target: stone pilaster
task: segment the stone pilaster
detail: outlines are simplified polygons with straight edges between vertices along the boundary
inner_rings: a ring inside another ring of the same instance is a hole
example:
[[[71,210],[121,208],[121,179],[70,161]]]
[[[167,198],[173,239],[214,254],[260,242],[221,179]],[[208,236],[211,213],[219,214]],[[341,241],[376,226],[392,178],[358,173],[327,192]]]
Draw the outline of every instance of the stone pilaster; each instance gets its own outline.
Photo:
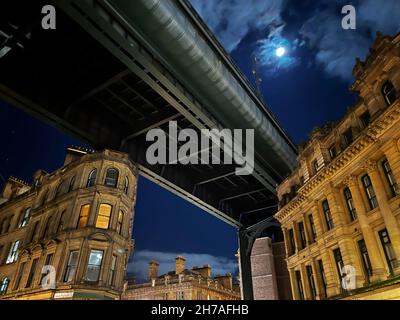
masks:
[[[379,172],[377,166],[376,162],[371,161],[367,161],[365,167],[371,179],[378,202],[380,211],[384,221],[392,243],[393,245],[393,249],[396,255],[396,267],[394,271],[395,274],[400,274],[400,260],[399,262],[400,254],[400,229],[397,220],[391,211],[390,205],[387,201],[388,197],[385,191],[385,188]]]
[[[386,273],[384,263],[381,255],[376,237],[368,221],[364,202],[358,185],[357,178],[353,176],[349,176],[345,182],[349,188],[352,195],[355,208],[356,208],[357,216],[363,237],[366,245],[373,271],[371,279],[372,282],[382,280],[386,277]]]

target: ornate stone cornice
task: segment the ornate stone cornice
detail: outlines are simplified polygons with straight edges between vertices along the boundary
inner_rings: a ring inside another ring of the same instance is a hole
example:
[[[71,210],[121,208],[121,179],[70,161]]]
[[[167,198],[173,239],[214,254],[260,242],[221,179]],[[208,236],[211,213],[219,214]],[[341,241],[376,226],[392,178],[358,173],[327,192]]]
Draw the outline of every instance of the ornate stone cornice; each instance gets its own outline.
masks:
[[[374,172],[377,168],[377,163],[375,161],[368,159],[361,165],[361,169],[364,171],[369,172],[367,173]]]

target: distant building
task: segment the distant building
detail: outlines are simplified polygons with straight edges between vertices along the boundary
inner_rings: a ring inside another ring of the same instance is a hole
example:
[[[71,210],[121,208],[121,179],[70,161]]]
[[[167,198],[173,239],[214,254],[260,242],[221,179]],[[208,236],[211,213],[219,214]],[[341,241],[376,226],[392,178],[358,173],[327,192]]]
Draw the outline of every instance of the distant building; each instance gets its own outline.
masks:
[[[127,284],[125,291],[122,296],[122,300],[240,300],[240,292],[238,284],[233,284],[231,273],[222,276],[218,275],[213,278],[211,276],[211,268],[208,264],[202,267],[194,267],[189,270],[185,268],[185,258],[179,255],[176,259],[176,266],[175,270],[159,276],[158,271],[159,264],[156,260],[149,263],[148,276],[148,282],[141,284]]]
[[[360,96],[358,103],[350,109],[342,120],[313,131],[310,141],[302,147],[298,156],[299,166],[278,188],[280,207],[275,217],[280,221],[284,234],[293,297],[297,300],[310,299],[400,299],[400,191],[398,183],[400,178],[400,35],[388,37],[379,34],[365,62],[358,61],[353,71],[356,80],[352,87]]]
[[[137,170],[126,154],[109,150],[98,152],[76,148],[69,148],[62,168],[50,174],[40,170],[35,173],[32,186],[13,177],[8,180],[0,197],[0,299],[119,299],[122,292],[128,257],[133,250],[133,242],[131,238],[136,194]],[[55,273],[55,288],[43,288],[44,277],[51,279],[51,274],[42,274],[42,266],[53,266]]]

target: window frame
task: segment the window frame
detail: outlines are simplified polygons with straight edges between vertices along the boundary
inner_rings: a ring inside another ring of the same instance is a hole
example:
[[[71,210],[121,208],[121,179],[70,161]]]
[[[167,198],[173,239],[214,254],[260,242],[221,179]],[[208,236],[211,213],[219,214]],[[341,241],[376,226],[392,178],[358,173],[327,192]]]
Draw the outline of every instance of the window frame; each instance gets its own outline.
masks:
[[[86,184],[86,188],[88,188],[92,187],[96,185],[97,175],[97,173],[98,171],[96,167],[89,172]]]
[[[92,283],[96,283],[100,280],[103,263],[105,251],[103,250],[98,249],[94,249],[92,248],[89,253],[88,260],[86,267],[86,269],[85,280]],[[101,257],[100,262],[99,264],[91,264],[90,261],[92,254],[95,254],[95,252],[100,253],[101,253]],[[94,267],[98,269],[96,269],[97,275],[96,273],[97,279],[95,280],[88,279],[89,266],[90,267]]]
[[[6,295],[7,293],[7,291],[9,287],[10,282],[10,278],[6,276],[6,277],[3,278],[0,284],[0,296]]]
[[[19,257],[18,251],[22,240],[18,239],[13,242],[12,243],[6,262],[6,264],[10,264],[15,263],[18,259],[18,255]]]
[[[387,105],[388,106],[392,105],[397,99],[397,91],[393,84],[390,80],[386,80],[382,86],[381,93],[383,96],[384,100]],[[387,93],[385,89],[386,89],[389,85],[390,89]],[[394,98],[393,96],[390,96],[394,94]],[[392,99],[394,100],[391,100]]]
[[[361,179],[367,199],[369,204],[370,210],[373,210],[379,207],[379,204],[376,195],[371,179],[368,174],[364,174]],[[366,180],[367,178],[367,182]]]
[[[68,283],[74,281],[74,279],[76,275],[77,268],[79,263],[79,250],[71,250],[69,253],[67,263],[65,269],[63,280],[64,283]],[[75,264],[72,264],[72,259],[74,255],[75,257]],[[73,270],[72,274],[71,271],[71,270]]]
[[[22,228],[27,226],[29,223],[31,212],[31,207],[28,207],[24,209],[21,215],[21,219],[19,223],[18,228]]]
[[[119,176],[119,170],[113,167],[114,168],[109,168],[107,169],[104,181],[104,185],[107,187],[113,188],[117,188],[118,184]],[[109,176],[111,175],[110,172],[115,172],[115,177]],[[110,182],[111,180],[112,182],[112,183]]]
[[[382,164],[383,171],[386,178],[387,183],[389,187],[390,193],[391,191],[391,196],[392,198],[396,196],[397,196],[398,190],[398,185],[389,162],[387,159],[384,159],[381,164]]]
[[[113,206],[107,203],[100,203],[98,209],[96,217],[96,222],[95,227],[100,229],[107,230],[110,228],[110,222],[111,224],[112,216]],[[102,222],[98,220],[101,218],[103,218],[107,219],[107,226],[106,228],[99,226],[100,225],[98,224]],[[109,208],[108,215],[101,214],[101,209],[106,207]]]
[[[350,219],[351,222],[355,221],[357,218],[357,214],[356,209],[354,205],[354,202],[351,191],[349,187],[347,187],[343,189],[343,193],[345,200],[347,209]]]
[[[321,203],[322,205],[322,207],[324,215],[327,231],[333,230],[334,226],[332,215],[330,208],[329,203],[327,199],[326,199]],[[326,207],[325,205],[326,203]]]
[[[80,207],[79,215],[77,225],[77,229],[79,229],[87,227],[88,220],[89,218],[91,206],[90,204],[85,204]],[[84,216],[83,214],[83,211],[87,206],[87,212]],[[86,219],[84,225],[81,225],[81,221],[83,220]]]

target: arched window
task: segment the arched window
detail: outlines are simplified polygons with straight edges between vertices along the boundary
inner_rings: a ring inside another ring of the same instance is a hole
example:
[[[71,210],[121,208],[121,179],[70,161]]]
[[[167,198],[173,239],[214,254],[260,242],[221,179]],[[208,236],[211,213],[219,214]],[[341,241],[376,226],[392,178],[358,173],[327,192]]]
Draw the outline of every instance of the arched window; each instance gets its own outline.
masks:
[[[395,89],[393,85],[390,81],[386,81],[382,87],[382,94],[388,106],[392,104],[396,100],[397,96],[396,90]]]
[[[88,203],[87,205],[83,205],[81,208],[80,214],[78,222],[78,228],[82,228],[86,226],[90,209],[90,205]]]
[[[73,190],[75,182],[75,176],[73,176],[70,181],[68,189],[68,192],[74,191]]]
[[[93,169],[89,174],[87,182],[87,187],[91,187],[95,185],[97,174],[97,169]]]
[[[105,185],[109,187],[113,187],[116,188],[118,180],[118,177],[119,173],[117,169],[112,168],[107,170],[105,181]]]
[[[117,230],[118,234],[122,234],[123,223],[124,219],[124,212],[121,210],[120,209],[118,216],[117,226]]]
[[[129,191],[129,181],[128,177],[125,177],[124,189],[124,193],[127,195]]]
[[[96,228],[107,229],[109,228],[109,225],[111,216],[112,206],[107,204],[100,204],[96,222]]]
[[[0,285],[0,295],[5,295],[7,291],[10,281],[10,279],[6,277],[6,278],[3,279]]]

